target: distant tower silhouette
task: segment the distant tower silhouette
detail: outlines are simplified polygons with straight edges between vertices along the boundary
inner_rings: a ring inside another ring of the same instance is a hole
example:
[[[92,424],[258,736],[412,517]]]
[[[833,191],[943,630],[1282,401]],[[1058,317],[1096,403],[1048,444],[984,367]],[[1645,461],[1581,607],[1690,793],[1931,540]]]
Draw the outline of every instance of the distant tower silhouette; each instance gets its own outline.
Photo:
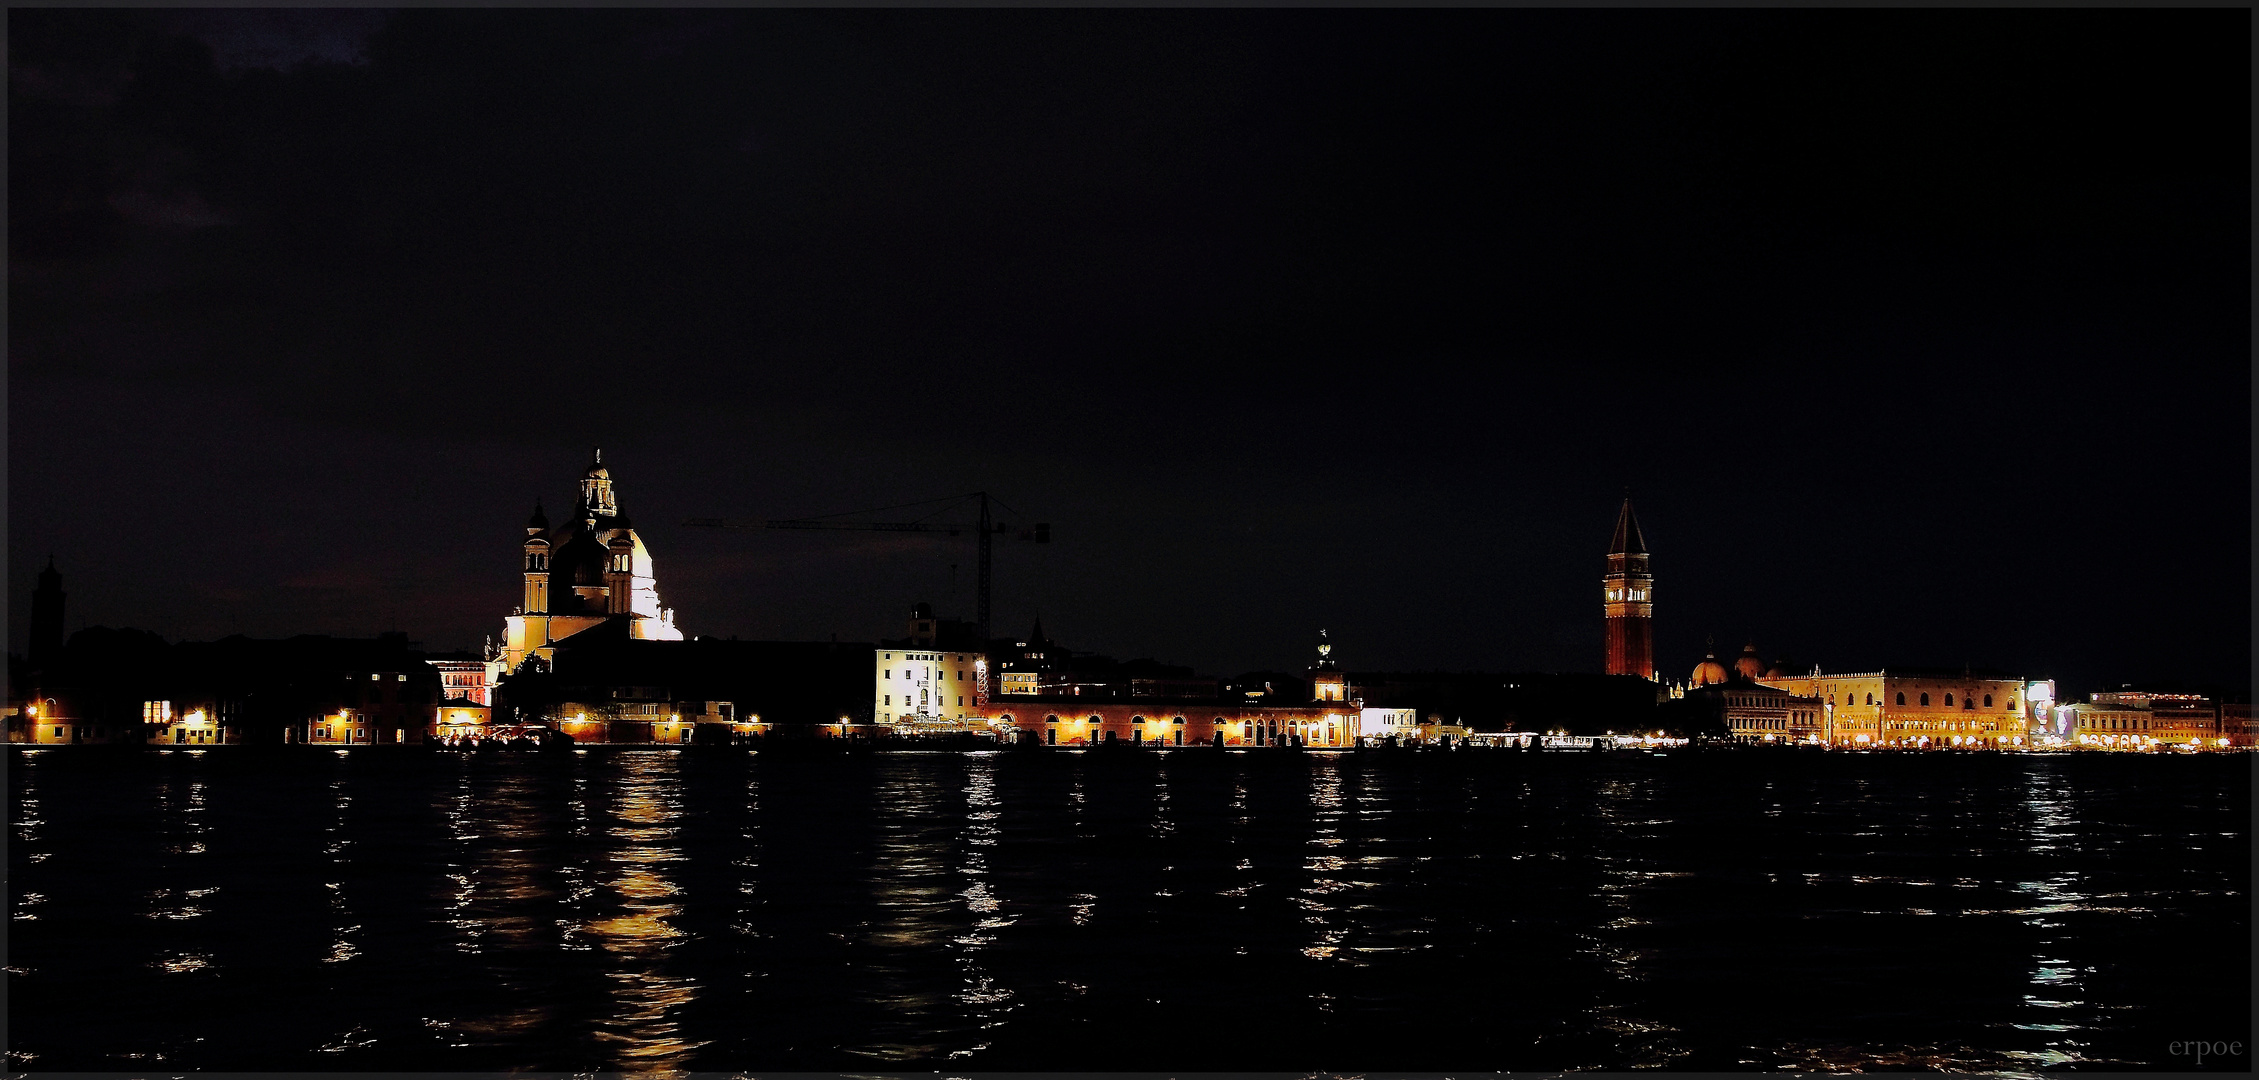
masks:
[[[1605,672],[1609,674],[1631,674],[1654,679],[1654,664],[1652,642],[1652,578],[1649,572],[1649,556],[1628,495],[1623,503],[1608,554],[1604,580]]]
[[[61,578],[51,555],[48,567],[40,572],[32,599],[27,660],[35,668],[42,668],[52,663],[59,657],[63,640],[65,594],[61,586]]]

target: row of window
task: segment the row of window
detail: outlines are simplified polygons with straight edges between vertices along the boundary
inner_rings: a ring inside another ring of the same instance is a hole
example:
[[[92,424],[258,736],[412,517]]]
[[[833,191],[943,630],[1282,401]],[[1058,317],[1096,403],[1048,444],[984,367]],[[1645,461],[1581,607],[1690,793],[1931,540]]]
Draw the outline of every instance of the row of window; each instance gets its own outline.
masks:
[[[1149,721],[1144,716],[1132,716],[1129,722],[1134,725],[1140,725]],[[1056,724],[1060,722],[1060,718],[1055,714],[1046,716],[1045,720],[1046,724]],[[1090,715],[1085,722],[1096,724],[1103,723],[1102,717],[1095,715]],[[1187,723],[1184,716],[1176,716],[1170,722],[1177,725]],[[1212,723],[1219,725],[1227,723],[1226,719],[1218,716]],[[1013,719],[1007,715],[1001,718],[1008,723]]]
[[[1931,694],[1922,691],[1918,696],[1920,706],[1926,707],[1931,705]],[[1973,709],[1977,707],[1973,697],[1963,696],[1960,708]],[[1905,692],[1898,692],[1895,696],[1895,705],[1903,707],[1909,703]],[[1946,692],[1943,696],[1943,706],[1952,708],[1955,704],[1954,695]],[[1983,708],[1994,708],[1994,696],[1986,693],[1983,697]],[[1874,695],[1870,693],[1865,695],[1864,705],[1871,706],[1876,704]],[[2011,697],[2006,700],[2005,708],[2012,710],[2016,708],[2015,698]],[[1860,704],[1853,701],[1851,695],[1846,693],[1842,705]],[[1834,694],[1829,694],[1827,700],[1830,706],[1837,704]]]
[[[1049,728],[1046,733],[1046,744],[1055,746],[1058,742],[1058,732],[1056,728]],[[1181,730],[1174,732],[1173,744],[1181,747],[1184,743],[1184,734]],[[1139,742],[1143,742],[1143,735],[1142,730],[1132,732],[1132,739]]]
[[[906,668],[904,676],[906,680],[915,678],[915,669]],[[965,673],[962,669],[955,671],[955,677],[957,681],[965,681]],[[951,673],[947,670],[938,671],[941,681],[947,681]],[[882,678],[891,679],[892,675],[891,668],[882,670]]]

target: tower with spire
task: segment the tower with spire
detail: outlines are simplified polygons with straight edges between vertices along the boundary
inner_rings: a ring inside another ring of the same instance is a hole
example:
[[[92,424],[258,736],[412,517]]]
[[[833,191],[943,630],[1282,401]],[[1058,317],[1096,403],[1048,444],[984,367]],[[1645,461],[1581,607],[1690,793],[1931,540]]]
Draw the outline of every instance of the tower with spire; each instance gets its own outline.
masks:
[[[1603,579],[1605,658],[1605,674],[1629,674],[1654,679],[1652,631],[1653,580],[1649,570],[1649,555],[1628,495],[1622,505],[1606,559],[1606,572]]]
[[[27,660],[33,669],[44,669],[59,659],[63,642],[65,594],[61,585],[61,576],[51,555],[47,567],[39,573],[32,597]]]

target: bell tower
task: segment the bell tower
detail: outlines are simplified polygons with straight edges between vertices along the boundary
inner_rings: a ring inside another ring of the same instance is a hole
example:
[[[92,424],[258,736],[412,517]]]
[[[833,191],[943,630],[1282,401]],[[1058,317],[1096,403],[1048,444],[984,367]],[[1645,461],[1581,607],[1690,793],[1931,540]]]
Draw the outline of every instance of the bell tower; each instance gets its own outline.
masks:
[[[528,615],[545,614],[548,610],[548,583],[550,572],[550,544],[547,538],[549,523],[537,497],[536,506],[527,524],[524,545],[524,591],[521,612]]]
[[[1652,577],[1649,571],[1649,556],[1628,495],[1622,506],[1606,560],[1607,569],[1603,579],[1605,644],[1605,674],[1635,674],[1648,679],[1655,678],[1652,645]]]

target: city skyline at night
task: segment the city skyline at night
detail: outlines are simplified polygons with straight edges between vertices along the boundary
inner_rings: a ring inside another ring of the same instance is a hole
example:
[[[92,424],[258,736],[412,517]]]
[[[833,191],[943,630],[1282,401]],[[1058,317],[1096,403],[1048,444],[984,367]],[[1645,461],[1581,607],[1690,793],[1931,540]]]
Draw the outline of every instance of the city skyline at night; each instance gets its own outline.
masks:
[[[2014,13],[1980,13],[1941,37],[1824,14],[1796,27],[1752,13],[1326,13],[376,12],[14,14],[10,641],[27,633],[25,591],[52,554],[72,579],[71,625],[135,625],[178,639],[406,630],[441,647],[473,648],[518,591],[497,541],[591,444],[634,466],[638,535],[663,554],[687,633],[779,641],[890,634],[905,602],[971,613],[975,556],[966,538],[685,530],[691,517],[802,518],[988,489],[1057,539],[997,550],[996,623],[1046,625],[1094,649],[1225,672],[1288,665],[1312,626],[1384,668],[1598,670],[1591,570],[1627,486],[1658,556],[1652,663],[1667,677],[1750,639],[1808,666],[1994,665],[2100,689],[2131,681],[2248,685],[2250,444],[2243,90],[2226,12],[2124,22],[2065,15],[2036,47]]]

